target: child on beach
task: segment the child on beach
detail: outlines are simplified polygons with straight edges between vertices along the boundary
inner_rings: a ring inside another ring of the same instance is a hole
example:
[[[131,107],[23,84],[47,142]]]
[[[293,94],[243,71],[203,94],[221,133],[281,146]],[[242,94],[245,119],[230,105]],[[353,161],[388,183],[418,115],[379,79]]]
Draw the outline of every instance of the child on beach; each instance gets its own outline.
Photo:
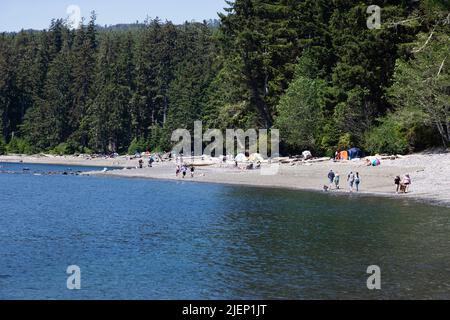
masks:
[[[192,164],[190,168],[191,174],[191,178],[195,177],[194,176],[195,168]]]
[[[396,185],[396,192],[398,195],[400,188],[400,184],[401,180],[400,176],[396,176],[394,180],[394,184]]]
[[[178,177],[180,173],[180,167],[178,164],[176,167],[176,177]]]
[[[334,179],[334,183],[337,190],[338,189],[339,191],[340,187],[340,176],[337,172]]]
[[[183,165],[181,171],[182,169],[183,180],[185,177],[187,172],[187,168],[186,165]]]
[[[359,192],[359,186],[361,181],[360,179],[359,172],[356,172],[355,183],[356,188],[356,192]]]

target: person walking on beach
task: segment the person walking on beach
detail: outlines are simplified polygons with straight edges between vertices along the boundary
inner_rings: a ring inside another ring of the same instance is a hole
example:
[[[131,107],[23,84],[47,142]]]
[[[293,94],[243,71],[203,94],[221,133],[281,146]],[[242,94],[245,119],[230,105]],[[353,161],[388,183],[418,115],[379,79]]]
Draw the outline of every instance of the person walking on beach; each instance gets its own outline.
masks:
[[[341,189],[340,188],[340,176],[337,172],[334,179],[334,183],[337,190]]]
[[[355,174],[352,172],[350,172],[348,176],[347,180],[349,184],[350,193],[351,192],[353,192],[354,185],[355,179]]]
[[[410,185],[411,185],[411,179],[409,174],[406,174],[404,178],[403,179],[403,184],[405,187],[405,193],[408,193]]]
[[[153,166],[154,160],[153,156],[150,156],[149,161],[149,167],[151,168]]]
[[[191,164],[190,170],[191,174],[191,178],[193,178],[194,177],[195,167],[192,165]]]
[[[178,164],[176,167],[176,177],[178,177],[180,173],[180,167]]]
[[[355,183],[356,188],[356,192],[359,192],[359,187],[361,180],[359,174],[359,172],[356,172]]]
[[[331,171],[328,174],[329,184],[329,188],[330,190],[332,186],[335,178],[335,172],[334,174],[333,170],[329,170]]]
[[[400,176],[396,176],[394,180],[394,184],[396,185],[396,191],[397,195],[399,193],[401,180]]]
[[[183,165],[181,171],[182,169],[182,173],[183,179],[186,177],[187,169],[186,165]]]

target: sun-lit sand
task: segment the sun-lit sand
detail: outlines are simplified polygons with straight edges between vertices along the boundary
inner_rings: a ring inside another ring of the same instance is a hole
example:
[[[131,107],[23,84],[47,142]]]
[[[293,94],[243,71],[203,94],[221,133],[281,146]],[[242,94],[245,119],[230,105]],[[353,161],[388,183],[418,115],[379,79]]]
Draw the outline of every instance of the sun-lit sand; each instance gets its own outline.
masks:
[[[0,156],[0,162],[13,162],[111,167],[118,167],[118,169],[105,172],[90,172],[88,175],[135,178],[141,178],[234,184],[267,187],[323,191],[323,186],[328,184],[327,175],[330,169],[341,175],[341,190],[332,189],[330,192],[348,193],[347,176],[350,171],[359,172],[361,177],[360,193],[413,198],[438,202],[450,207],[450,152],[442,154],[418,154],[406,156],[395,160],[383,160],[379,167],[368,167],[363,160],[338,162],[329,161],[304,164],[280,164],[278,168],[269,167],[267,163],[262,164],[262,170],[246,170],[235,168],[233,163],[196,167],[194,178],[190,178],[189,171],[185,178],[175,176],[176,161],[164,162],[155,162],[153,168],[147,168],[147,161],[144,157],[144,169],[137,169],[138,160],[127,157],[109,158],[93,158],[69,156]],[[395,195],[394,177],[398,175],[402,176],[409,173],[413,181],[408,195]]]

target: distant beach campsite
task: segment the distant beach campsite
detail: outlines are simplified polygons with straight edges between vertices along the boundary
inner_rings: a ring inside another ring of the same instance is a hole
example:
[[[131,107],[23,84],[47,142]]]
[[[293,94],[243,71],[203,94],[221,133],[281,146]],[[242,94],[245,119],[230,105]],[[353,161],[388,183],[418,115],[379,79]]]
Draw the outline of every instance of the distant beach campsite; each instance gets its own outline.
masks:
[[[353,148],[348,150],[338,150],[333,158],[325,157],[316,158],[309,150],[297,156],[265,158],[258,154],[240,153],[235,156],[230,155],[213,157],[207,155],[197,156],[170,153],[146,152],[129,155],[112,154],[108,156],[96,155],[58,156],[41,154],[32,156],[17,155],[1,156],[0,162],[12,162],[57,164],[106,167],[102,170],[81,173],[85,175],[143,178],[246,185],[281,188],[324,191],[335,193],[355,193],[398,196],[432,201],[450,205],[450,197],[449,192],[450,180],[441,178],[450,176],[450,153],[427,153],[408,155],[381,155],[365,156],[359,148]]]

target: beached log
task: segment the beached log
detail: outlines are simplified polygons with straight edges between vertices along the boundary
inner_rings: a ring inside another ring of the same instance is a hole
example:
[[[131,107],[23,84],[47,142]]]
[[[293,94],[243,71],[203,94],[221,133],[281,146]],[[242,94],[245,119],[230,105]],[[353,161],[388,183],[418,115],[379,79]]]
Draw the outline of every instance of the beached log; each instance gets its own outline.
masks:
[[[322,158],[313,159],[309,160],[306,160],[307,163],[316,163],[329,161],[333,158],[328,157],[324,157]]]
[[[299,160],[296,159],[287,159],[280,161],[280,163],[285,164],[290,164],[295,162]]]
[[[186,161],[185,163],[187,166],[191,166],[192,165],[197,167],[212,166],[217,164],[218,163],[210,162],[190,162]]]

